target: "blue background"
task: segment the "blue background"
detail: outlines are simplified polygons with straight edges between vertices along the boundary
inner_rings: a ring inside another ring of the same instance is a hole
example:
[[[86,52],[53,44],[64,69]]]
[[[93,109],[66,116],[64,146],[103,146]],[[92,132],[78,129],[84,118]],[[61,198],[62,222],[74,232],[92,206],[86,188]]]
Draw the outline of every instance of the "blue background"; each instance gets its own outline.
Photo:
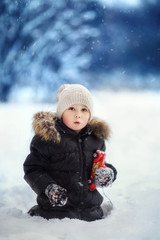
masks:
[[[52,101],[54,94],[62,83],[79,83],[83,84],[90,89],[100,88],[115,89],[153,89],[155,90],[160,88],[160,82],[159,78],[160,70],[160,1],[142,1],[136,5],[127,5],[128,1],[124,4],[111,6],[105,0],[101,1],[77,0],[60,0],[56,1],[50,0],[28,0],[24,1],[20,0],[1,0],[0,7],[0,101],[4,102],[18,99],[30,101]]]

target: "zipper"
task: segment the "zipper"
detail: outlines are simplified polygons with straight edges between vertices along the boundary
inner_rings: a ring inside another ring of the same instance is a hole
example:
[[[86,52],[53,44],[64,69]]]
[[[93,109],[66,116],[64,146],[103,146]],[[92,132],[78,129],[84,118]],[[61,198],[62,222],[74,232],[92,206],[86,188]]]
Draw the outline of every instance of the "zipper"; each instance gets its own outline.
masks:
[[[82,139],[80,138],[78,138],[78,143],[80,155],[80,169],[79,174],[80,172],[79,176],[79,180],[80,192],[80,209],[83,204],[83,186],[84,188],[83,184],[83,180],[82,182],[83,178],[83,163],[82,148]]]

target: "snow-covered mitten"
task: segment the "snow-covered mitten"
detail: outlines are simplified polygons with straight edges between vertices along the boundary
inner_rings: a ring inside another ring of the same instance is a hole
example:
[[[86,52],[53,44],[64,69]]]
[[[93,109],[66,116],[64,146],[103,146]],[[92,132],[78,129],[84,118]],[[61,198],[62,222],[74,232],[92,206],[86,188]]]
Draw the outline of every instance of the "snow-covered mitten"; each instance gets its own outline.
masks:
[[[48,197],[50,202],[53,207],[56,206],[64,206],[67,202],[68,197],[67,196],[67,190],[56,184],[50,184],[50,186],[49,184],[45,190],[45,193],[47,197]]]
[[[96,169],[95,173],[95,177],[94,182],[95,180],[95,185],[98,187],[102,187],[111,185],[114,180],[114,173],[112,169],[108,167],[102,167],[98,169]]]

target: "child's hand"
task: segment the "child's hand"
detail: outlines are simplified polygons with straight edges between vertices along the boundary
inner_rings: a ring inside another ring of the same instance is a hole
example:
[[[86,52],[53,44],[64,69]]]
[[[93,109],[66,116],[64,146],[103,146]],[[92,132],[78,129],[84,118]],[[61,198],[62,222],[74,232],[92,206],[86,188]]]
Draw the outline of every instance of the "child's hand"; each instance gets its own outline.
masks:
[[[49,185],[48,185],[45,191],[45,193],[49,199],[51,204],[53,207],[56,206],[64,206],[67,202],[68,197],[67,196],[67,190],[63,188],[56,184],[51,184]]]
[[[108,167],[102,167],[98,169],[96,169],[95,176],[95,180],[94,178],[95,184],[98,187],[102,187],[111,185],[114,179],[114,173],[112,169]]]

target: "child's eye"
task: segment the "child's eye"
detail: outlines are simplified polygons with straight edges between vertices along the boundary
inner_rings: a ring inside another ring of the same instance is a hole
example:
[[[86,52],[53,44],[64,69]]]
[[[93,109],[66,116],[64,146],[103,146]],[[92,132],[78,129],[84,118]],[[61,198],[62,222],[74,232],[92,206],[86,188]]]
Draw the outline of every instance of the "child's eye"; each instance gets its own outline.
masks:
[[[83,108],[82,110],[83,112],[87,112],[89,110],[87,108]]]
[[[73,111],[74,109],[74,107],[70,107],[69,110]]]

